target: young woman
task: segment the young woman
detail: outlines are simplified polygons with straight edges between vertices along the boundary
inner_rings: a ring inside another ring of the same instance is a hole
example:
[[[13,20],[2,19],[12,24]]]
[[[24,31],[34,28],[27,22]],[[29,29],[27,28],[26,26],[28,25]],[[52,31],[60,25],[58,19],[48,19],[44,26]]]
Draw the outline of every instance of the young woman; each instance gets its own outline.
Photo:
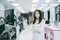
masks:
[[[44,40],[44,25],[45,23],[43,19],[42,20],[41,11],[39,10],[35,10],[34,15],[34,19],[32,28],[33,30],[33,36],[32,40]]]

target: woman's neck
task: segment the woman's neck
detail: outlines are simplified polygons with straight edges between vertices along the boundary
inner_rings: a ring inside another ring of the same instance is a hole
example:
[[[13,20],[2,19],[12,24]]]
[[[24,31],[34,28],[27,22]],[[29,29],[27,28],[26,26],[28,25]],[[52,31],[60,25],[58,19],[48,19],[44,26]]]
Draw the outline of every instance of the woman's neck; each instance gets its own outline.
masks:
[[[36,19],[36,21],[39,21],[39,19]]]

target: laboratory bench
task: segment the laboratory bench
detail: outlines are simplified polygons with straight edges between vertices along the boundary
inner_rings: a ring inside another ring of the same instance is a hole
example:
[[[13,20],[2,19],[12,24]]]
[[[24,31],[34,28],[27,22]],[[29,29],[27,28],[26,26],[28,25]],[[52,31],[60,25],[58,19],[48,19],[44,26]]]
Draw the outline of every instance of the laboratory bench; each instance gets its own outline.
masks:
[[[45,31],[46,35],[45,40],[60,40],[60,28],[55,26],[56,25],[51,25],[53,26],[47,26],[45,27]]]

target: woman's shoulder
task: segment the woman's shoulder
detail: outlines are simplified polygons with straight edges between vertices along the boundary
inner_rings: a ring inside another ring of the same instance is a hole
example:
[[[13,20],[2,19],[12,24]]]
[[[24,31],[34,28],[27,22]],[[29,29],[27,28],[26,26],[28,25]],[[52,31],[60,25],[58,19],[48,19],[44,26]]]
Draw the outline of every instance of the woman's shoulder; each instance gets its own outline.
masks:
[[[43,18],[41,22],[42,23],[40,23],[37,25],[44,24],[45,24],[45,20]]]
[[[43,18],[40,24],[41,26],[45,26],[45,20]]]
[[[42,18],[42,22],[45,22],[44,18],[43,20]]]

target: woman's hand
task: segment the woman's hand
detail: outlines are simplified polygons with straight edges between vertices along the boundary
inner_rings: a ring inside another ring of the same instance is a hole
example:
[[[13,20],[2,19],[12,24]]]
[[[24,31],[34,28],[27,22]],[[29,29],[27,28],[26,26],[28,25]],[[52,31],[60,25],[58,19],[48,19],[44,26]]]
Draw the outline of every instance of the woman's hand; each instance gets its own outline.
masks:
[[[40,30],[38,29],[41,29],[34,26],[32,26],[32,30],[37,32],[40,33]]]

